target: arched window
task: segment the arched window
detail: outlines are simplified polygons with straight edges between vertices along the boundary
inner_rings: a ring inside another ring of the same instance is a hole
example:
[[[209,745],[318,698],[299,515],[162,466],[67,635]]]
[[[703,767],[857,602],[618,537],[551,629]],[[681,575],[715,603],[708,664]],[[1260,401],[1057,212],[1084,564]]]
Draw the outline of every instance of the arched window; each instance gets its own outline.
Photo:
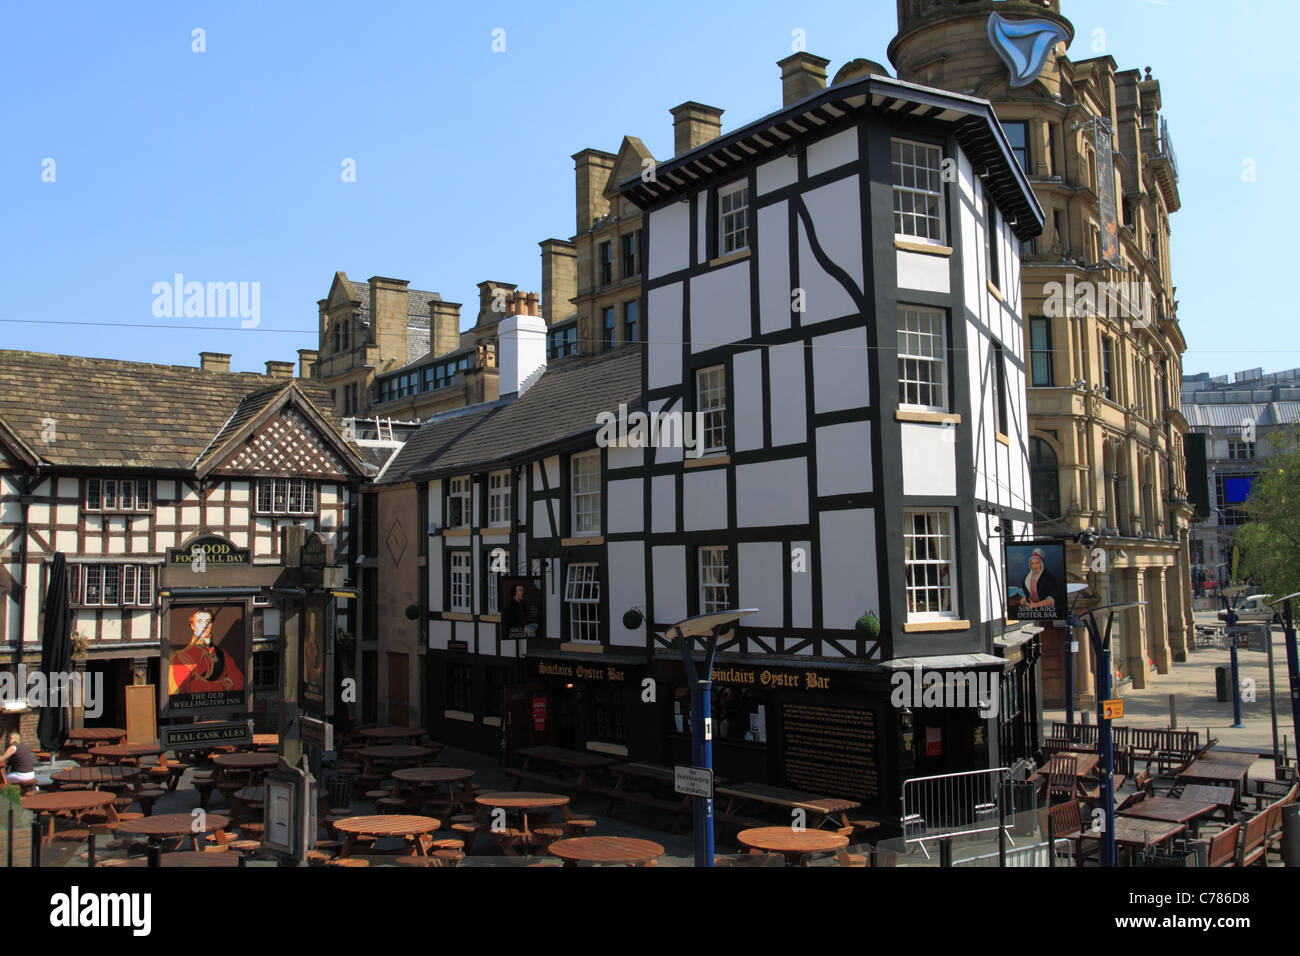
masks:
[[[1030,444],[1031,486],[1032,501],[1036,518],[1056,518],[1062,515],[1057,456],[1047,441],[1037,437],[1031,437]]]

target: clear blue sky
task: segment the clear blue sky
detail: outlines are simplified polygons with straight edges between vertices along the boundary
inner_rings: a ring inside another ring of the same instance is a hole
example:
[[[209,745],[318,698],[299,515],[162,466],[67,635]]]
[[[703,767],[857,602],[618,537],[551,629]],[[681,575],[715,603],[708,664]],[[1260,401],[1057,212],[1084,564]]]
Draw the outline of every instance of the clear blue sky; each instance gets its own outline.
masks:
[[[690,98],[725,109],[725,131],[780,107],[779,59],[791,52],[792,30],[805,30],[808,51],[831,59],[830,73],[857,56],[882,61],[896,27],[894,0],[800,4],[757,0],[740,6],[694,2],[514,4],[354,3],[11,3],[4,3],[6,48],[0,63],[0,247],[8,275],[0,320],[0,347],[195,365],[201,349],[233,353],[233,368],[250,370],[316,346],[316,304],[337,269],[357,280],[384,274],[464,303],[463,324],[473,323],[477,281],[495,279],[540,289],[539,240],[574,233],[572,153],[589,146],[614,152],[624,134],[637,135],[659,158],[672,155],[671,107]],[[1064,12],[1075,24],[1074,58],[1094,56],[1097,42],[1124,68],[1152,66],[1180,164],[1183,209],[1173,216],[1173,264],[1190,372],[1300,366],[1294,305],[1279,287],[1295,274],[1290,228],[1299,218],[1293,164],[1299,135],[1292,111],[1296,6],[1287,2],[1228,5],[1200,0],[1066,0]],[[244,330],[237,319],[155,319],[153,285],[177,273],[189,281],[260,282],[261,328]],[[206,53],[192,53],[192,29],[206,31]],[[1257,182],[1241,180],[1245,159],[1256,161]],[[356,182],[342,182],[342,162],[356,162]],[[54,159],[55,182],[41,182],[44,159]],[[505,30],[505,53],[492,52],[496,28]]]

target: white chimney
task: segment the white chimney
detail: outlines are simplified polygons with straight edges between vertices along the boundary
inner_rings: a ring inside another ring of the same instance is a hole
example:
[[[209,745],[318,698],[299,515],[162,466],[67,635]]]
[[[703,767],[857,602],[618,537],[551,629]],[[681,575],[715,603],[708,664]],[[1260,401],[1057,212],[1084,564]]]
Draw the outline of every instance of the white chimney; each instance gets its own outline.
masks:
[[[497,327],[498,351],[499,395],[503,397],[511,394],[520,395],[540,377],[538,373],[546,367],[546,352],[547,324],[540,316],[528,314],[525,306],[525,311],[510,315],[500,321]]]

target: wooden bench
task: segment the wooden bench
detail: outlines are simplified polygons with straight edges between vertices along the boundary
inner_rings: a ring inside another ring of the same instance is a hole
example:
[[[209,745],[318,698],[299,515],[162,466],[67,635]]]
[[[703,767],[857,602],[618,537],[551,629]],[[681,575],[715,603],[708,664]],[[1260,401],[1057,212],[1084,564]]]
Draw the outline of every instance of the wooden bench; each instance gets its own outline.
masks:
[[[1211,840],[1208,849],[1208,867],[1236,867],[1236,853],[1239,834],[1241,824],[1234,824],[1215,835]]]
[[[1264,811],[1254,815],[1243,828],[1236,858],[1237,866],[1244,867],[1258,863],[1264,866],[1266,851],[1266,841],[1268,833],[1268,812]]]

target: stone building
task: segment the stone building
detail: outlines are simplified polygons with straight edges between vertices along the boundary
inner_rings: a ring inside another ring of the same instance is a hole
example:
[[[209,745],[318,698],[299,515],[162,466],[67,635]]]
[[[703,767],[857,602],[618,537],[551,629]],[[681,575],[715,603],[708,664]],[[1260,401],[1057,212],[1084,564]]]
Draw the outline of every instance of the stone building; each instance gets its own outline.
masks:
[[[1170,216],[1180,208],[1177,165],[1161,103],[1161,87],[1149,70],[1121,69],[1109,55],[1074,61],[1065,52],[1075,33],[1056,0],[995,2],[944,0],[898,0],[898,31],[888,50],[899,78],[990,99],[1047,218],[1042,235],[1023,244],[1022,258],[1033,498],[1036,533],[1069,538],[1070,578],[1089,583],[1078,608],[1139,600],[1147,605],[1118,614],[1112,655],[1121,679],[1141,688],[1185,654],[1192,628],[1188,497],[1183,443],[1187,428],[1178,400],[1185,339],[1178,323],[1169,246]],[[1050,628],[1044,635],[1044,702],[1061,707],[1064,693],[1064,634]],[[1093,706],[1093,655],[1083,641],[1075,678],[1078,707]],[[998,50],[1021,41],[1020,59]],[[1088,530],[1097,536],[1090,550],[1078,540]],[[1005,62],[1029,63],[1013,76]]]
[[[1236,530],[1249,519],[1242,509],[1263,463],[1274,453],[1279,435],[1294,432],[1300,423],[1300,369],[1266,374],[1258,368],[1212,378],[1206,373],[1184,376],[1181,395],[1182,413],[1189,423],[1189,436],[1198,436],[1205,444],[1204,452],[1189,447],[1189,476],[1198,473],[1205,482],[1200,495],[1193,493],[1191,498],[1204,504],[1204,512],[1192,526],[1192,572],[1198,595],[1213,592],[1213,585],[1227,584],[1231,560]]]

